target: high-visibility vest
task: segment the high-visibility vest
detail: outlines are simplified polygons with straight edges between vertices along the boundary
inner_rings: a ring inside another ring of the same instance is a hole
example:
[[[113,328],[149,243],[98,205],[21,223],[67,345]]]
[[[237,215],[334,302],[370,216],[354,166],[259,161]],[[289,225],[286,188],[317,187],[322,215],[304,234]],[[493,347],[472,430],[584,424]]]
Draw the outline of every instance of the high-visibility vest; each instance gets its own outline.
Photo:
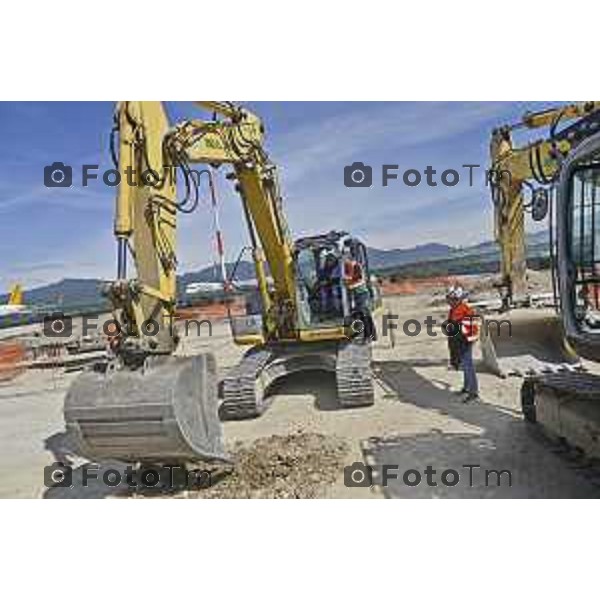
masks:
[[[344,262],[344,276],[348,289],[355,290],[365,285],[363,270],[359,262],[353,259],[349,259]]]
[[[461,302],[461,303],[449,311],[448,319],[458,324],[462,334],[467,341],[472,342],[476,341],[479,337],[479,323],[480,317],[478,317],[470,306],[465,302]]]

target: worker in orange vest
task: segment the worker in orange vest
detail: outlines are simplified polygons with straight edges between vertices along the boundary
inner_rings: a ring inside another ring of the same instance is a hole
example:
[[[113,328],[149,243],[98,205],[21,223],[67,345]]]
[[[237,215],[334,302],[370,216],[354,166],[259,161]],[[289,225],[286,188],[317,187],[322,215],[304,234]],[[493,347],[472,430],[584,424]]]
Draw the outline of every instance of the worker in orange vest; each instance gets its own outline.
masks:
[[[463,386],[459,393],[464,395],[463,402],[469,402],[478,399],[479,393],[477,376],[473,360],[473,347],[479,336],[479,327],[476,315],[474,311],[467,302],[467,295],[461,287],[453,287],[448,290],[447,299],[450,308],[447,320],[452,323],[452,331],[446,332],[454,338],[452,343],[456,345],[460,366],[463,372]]]
[[[363,324],[364,341],[375,341],[377,337],[376,327],[371,314],[371,295],[365,278],[363,266],[351,256],[347,256],[344,261],[343,266],[343,275],[344,281],[348,290],[351,304],[351,311]]]

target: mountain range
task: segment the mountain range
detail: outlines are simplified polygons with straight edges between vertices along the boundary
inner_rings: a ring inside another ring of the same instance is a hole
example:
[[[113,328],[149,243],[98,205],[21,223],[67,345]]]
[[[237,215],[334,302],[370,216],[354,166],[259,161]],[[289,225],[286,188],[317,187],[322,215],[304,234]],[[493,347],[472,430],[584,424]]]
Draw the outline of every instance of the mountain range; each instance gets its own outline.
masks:
[[[430,243],[409,248],[384,250],[373,248],[368,248],[369,263],[372,271],[387,274],[396,268],[440,262],[440,266],[450,264],[457,268],[464,264],[469,270],[474,262],[492,263],[500,258],[496,243],[490,241],[467,247],[460,248],[437,243]],[[103,282],[98,279],[64,279],[58,282],[25,291],[25,302],[32,305],[59,307],[64,310],[76,310],[85,308],[96,309],[106,306],[106,301],[100,292]],[[198,271],[182,274],[178,279],[179,298],[183,298],[186,286],[193,282],[219,282],[218,271],[211,265]],[[548,256],[548,231],[541,231],[527,236],[528,255],[530,258]],[[235,280],[247,280],[255,277],[254,266],[251,262],[243,261],[237,265]],[[0,295],[0,304],[7,302],[8,295]],[[234,263],[227,263],[227,272],[231,273]]]

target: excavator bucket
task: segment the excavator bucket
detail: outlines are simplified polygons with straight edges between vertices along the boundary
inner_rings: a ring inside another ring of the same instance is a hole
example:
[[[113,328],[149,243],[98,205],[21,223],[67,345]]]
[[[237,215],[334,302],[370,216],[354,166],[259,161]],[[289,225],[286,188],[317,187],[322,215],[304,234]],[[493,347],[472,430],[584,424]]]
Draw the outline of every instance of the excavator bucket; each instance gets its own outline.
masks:
[[[540,308],[522,308],[512,310],[495,318],[487,316],[483,321],[480,342],[482,361],[488,370],[502,377],[511,375],[522,376],[573,370],[580,368],[580,361],[576,354],[571,350],[563,336],[560,320],[552,309]]]
[[[228,460],[223,446],[222,427],[218,417],[216,363],[213,354],[205,354],[187,358],[166,357],[152,362],[147,362],[143,368],[136,370],[108,370],[104,373],[93,371],[84,372],[74,381],[65,398],[64,414],[67,430],[78,446],[82,456],[96,460],[114,459],[129,462],[160,464],[179,464],[196,461]]]

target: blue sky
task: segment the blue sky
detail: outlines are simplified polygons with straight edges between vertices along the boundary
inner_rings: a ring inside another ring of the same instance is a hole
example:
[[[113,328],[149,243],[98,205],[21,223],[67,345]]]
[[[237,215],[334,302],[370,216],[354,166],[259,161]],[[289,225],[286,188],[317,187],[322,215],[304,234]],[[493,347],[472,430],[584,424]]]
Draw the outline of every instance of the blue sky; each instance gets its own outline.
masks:
[[[485,187],[482,168],[471,187],[463,163],[486,165],[490,130],[495,126],[517,120],[524,112],[553,105],[545,102],[392,103],[320,102],[245,102],[263,118],[267,129],[266,149],[279,167],[289,224],[295,236],[342,228],[361,236],[369,245],[382,248],[408,247],[432,241],[464,246],[491,238],[492,218],[489,190]],[[114,277],[112,222],[115,190],[96,181],[83,189],[77,176],[83,163],[95,163],[109,169],[108,143],[114,104],[101,102],[2,102],[0,106],[0,293],[16,280],[32,287],[67,277]],[[195,213],[181,217],[179,252],[182,273],[213,262],[211,214],[205,204]],[[397,180],[385,188],[379,183],[382,163],[400,164],[400,172],[410,168],[422,170],[430,164],[438,173],[451,167],[461,171],[461,182],[455,187],[421,185],[410,189]],[[247,239],[239,200],[223,176],[218,179],[223,230],[228,258],[234,258]],[[43,186],[43,168],[56,160],[74,165],[74,187],[49,189]],[[373,166],[375,183],[371,188],[347,189],[343,183],[344,166],[358,160]],[[167,112],[172,120],[203,115],[192,103],[167,102]]]

